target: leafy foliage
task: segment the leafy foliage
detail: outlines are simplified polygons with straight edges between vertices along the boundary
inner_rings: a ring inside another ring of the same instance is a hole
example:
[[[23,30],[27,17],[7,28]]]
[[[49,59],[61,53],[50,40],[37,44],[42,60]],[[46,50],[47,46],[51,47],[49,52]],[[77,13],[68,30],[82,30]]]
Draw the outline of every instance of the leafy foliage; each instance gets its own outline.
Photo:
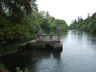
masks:
[[[70,29],[74,29],[88,31],[86,32],[96,33],[96,14],[95,12],[92,16],[88,16],[88,18],[84,20],[81,18],[80,17],[78,21],[74,20],[74,22],[70,25]]]
[[[67,27],[67,23],[63,20],[59,19],[55,19],[54,17],[50,16],[48,12],[45,12],[43,11],[39,13],[44,17],[44,18],[41,24],[41,26],[43,30],[44,33],[54,34],[56,31],[57,27],[56,23],[60,23],[61,25],[61,32],[63,32],[67,31],[68,25]]]

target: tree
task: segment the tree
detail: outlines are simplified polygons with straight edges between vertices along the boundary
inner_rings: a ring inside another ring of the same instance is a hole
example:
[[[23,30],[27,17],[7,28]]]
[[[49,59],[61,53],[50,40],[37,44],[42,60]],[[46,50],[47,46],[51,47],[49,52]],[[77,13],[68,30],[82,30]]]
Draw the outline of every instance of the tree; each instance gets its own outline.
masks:
[[[17,22],[21,20],[24,18],[24,10],[26,11],[27,15],[31,14],[32,11],[37,11],[37,5],[36,5],[36,0],[0,0],[0,14],[1,14],[15,21],[15,22]],[[16,19],[17,19],[17,20]],[[15,20],[16,20],[16,21]]]
[[[70,25],[70,29],[75,29],[82,30],[93,33],[96,33],[96,13],[94,13],[91,17],[88,13],[88,17],[84,20],[82,18],[78,18],[78,21],[76,23],[75,21]]]

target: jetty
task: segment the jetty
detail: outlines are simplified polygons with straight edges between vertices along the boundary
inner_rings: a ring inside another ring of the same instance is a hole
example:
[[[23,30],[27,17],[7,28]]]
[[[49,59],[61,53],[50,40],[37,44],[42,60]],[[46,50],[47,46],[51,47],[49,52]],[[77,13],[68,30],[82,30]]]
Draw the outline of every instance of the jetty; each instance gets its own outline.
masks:
[[[34,40],[29,41],[21,45],[18,49],[18,51],[24,51],[32,49],[40,50],[41,49],[46,50],[44,49],[48,50],[59,51],[59,52],[62,51],[62,45],[60,39],[60,23],[57,23],[57,30],[55,34],[44,34],[42,31],[41,27],[38,28],[38,33],[37,31],[36,39]]]

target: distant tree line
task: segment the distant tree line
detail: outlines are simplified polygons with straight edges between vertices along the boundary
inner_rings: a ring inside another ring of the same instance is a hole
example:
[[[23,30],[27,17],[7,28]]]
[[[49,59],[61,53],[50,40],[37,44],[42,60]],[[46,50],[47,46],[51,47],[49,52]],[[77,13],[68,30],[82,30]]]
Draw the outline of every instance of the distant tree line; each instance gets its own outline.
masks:
[[[96,13],[94,13],[91,17],[88,13],[88,17],[84,20],[80,17],[78,17],[78,19],[73,21],[69,28],[70,29],[74,29],[86,31],[92,33],[96,33]]]
[[[45,11],[38,12],[38,8],[36,2],[36,0],[0,0],[0,46],[1,46],[15,42],[15,41],[27,38],[31,38],[32,39],[36,37],[36,34],[39,26],[41,26],[41,29],[42,27],[44,33],[47,33],[52,34],[56,32],[56,24],[57,22],[61,23],[61,31],[63,32],[67,30],[67,25],[65,21],[60,19],[55,19],[54,17],[50,16],[51,15],[47,12],[43,12]]]

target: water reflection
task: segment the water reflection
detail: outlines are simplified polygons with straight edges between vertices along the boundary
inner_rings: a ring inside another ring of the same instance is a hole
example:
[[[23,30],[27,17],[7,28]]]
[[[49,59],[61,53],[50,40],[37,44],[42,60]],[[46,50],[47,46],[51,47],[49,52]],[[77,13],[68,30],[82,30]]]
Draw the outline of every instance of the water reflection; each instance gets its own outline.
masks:
[[[64,50],[61,55],[62,63],[65,58],[65,61],[64,61],[66,64],[64,71],[67,72],[95,72],[96,70],[95,68],[96,64],[96,52],[95,54],[96,50],[93,50],[94,48],[96,49],[96,46],[93,45],[96,45],[96,43],[95,43],[91,40],[93,37],[93,36],[87,33],[80,31],[69,31],[66,39],[64,39],[63,44],[64,44],[63,47],[64,49],[62,50]],[[95,42],[96,40],[95,41],[96,37],[94,37],[95,39],[94,38]]]
[[[0,59],[0,60],[5,66],[9,68],[9,70],[14,71],[15,71],[17,66],[21,67],[23,69],[28,68],[30,72],[39,72],[38,69],[39,68],[40,69],[41,66],[41,70],[42,71],[40,72],[44,71],[43,69],[43,65],[45,67],[48,65],[50,65],[54,62],[60,62],[60,53],[51,51],[46,51],[48,50],[44,51],[46,50],[42,51],[44,50],[38,50],[40,51],[33,50],[35,51],[29,51],[19,54],[18,53],[6,56],[5,56],[1,58]],[[39,67],[38,66],[40,65],[40,67]]]

